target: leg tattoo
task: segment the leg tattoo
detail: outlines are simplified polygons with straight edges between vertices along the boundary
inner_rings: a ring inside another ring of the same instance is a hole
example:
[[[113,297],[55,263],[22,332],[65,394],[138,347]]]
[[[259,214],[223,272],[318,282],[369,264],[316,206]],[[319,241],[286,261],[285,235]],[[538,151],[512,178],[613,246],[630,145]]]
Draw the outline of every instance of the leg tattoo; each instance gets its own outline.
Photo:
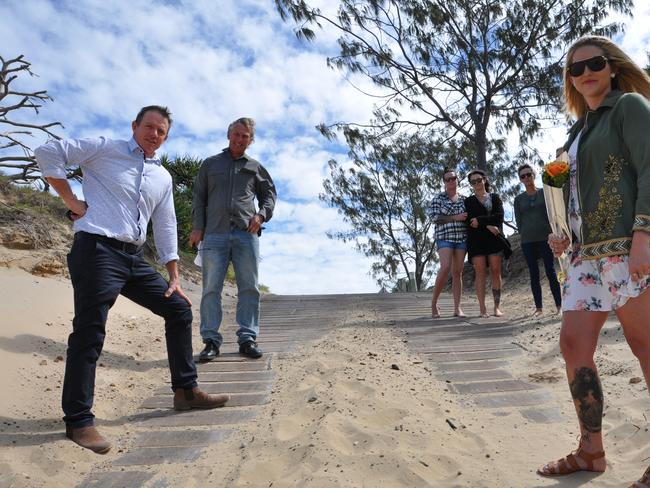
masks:
[[[587,367],[583,367],[576,370],[574,380],[570,383],[570,388],[573,399],[577,402],[579,420],[588,432],[597,433],[601,431],[602,425],[603,403],[603,395],[602,390],[598,376],[595,370]]]
[[[492,291],[494,303],[494,307],[499,309],[501,294],[501,289],[494,289],[493,287]]]

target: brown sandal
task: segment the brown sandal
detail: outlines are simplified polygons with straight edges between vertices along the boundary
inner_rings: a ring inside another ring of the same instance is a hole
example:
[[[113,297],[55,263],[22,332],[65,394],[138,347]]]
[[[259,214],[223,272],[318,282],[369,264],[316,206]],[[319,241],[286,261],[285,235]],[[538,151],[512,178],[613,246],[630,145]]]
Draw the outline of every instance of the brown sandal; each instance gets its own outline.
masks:
[[[630,486],[629,488],[650,488],[650,465],[648,468],[640,479],[631,485]]]
[[[601,459],[605,457],[605,453],[602,451],[591,453],[584,451],[579,446],[578,450],[555,462],[546,464],[537,470],[537,474],[548,477],[557,476],[565,476],[579,471],[602,472],[599,470],[594,469],[594,461]],[[650,488],[641,486],[637,488]]]

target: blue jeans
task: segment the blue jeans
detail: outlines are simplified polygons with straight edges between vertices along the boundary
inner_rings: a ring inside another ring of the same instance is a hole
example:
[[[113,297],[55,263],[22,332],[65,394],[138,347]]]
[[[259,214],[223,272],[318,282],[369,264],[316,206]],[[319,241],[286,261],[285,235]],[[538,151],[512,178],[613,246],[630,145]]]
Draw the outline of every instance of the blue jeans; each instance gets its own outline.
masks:
[[[259,240],[258,235],[237,229],[227,233],[205,234],[201,251],[202,265],[203,289],[200,310],[200,332],[204,343],[212,342],[220,347],[224,339],[219,331],[222,320],[222,310],[221,295],[229,263],[233,262],[238,292],[238,297],[236,315],[238,343],[241,344],[256,339],[259,332],[259,319],[260,297],[258,284]]]
[[[542,308],[542,295],[538,263],[540,256],[543,261],[548,282],[557,307],[561,306],[561,292],[554,266],[554,258],[551,250],[546,241],[534,241],[520,244],[529,269],[531,281],[531,290],[533,295],[536,308]]]

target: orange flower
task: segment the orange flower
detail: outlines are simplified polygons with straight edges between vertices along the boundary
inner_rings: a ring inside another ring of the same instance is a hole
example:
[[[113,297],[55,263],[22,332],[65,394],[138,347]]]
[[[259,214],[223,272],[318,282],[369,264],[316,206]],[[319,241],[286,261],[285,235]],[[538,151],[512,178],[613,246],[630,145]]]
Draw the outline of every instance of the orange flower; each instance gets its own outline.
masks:
[[[545,165],[542,175],[542,182],[547,185],[554,187],[561,188],[569,178],[569,164],[566,162],[557,160]]]
[[[555,162],[550,163],[546,166],[545,170],[550,176],[555,177],[561,174],[568,172],[569,168],[568,164],[564,162],[555,161]]]

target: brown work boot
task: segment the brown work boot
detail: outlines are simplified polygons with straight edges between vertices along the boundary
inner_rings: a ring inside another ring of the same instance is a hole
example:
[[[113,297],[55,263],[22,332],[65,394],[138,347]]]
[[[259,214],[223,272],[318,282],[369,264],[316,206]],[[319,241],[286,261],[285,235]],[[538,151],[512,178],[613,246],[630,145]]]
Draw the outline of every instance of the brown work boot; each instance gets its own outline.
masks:
[[[205,393],[197,387],[190,389],[176,389],[174,396],[174,409],[178,411],[194,409],[211,409],[224,406],[229,399],[229,395],[223,394],[218,395]]]
[[[101,435],[94,426],[85,426],[87,427],[73,428],[66,425],[66,437],[70,439],[81,447],[86,448],[98,454],[105,454],[109,452],[111,448],[111,443]]]

